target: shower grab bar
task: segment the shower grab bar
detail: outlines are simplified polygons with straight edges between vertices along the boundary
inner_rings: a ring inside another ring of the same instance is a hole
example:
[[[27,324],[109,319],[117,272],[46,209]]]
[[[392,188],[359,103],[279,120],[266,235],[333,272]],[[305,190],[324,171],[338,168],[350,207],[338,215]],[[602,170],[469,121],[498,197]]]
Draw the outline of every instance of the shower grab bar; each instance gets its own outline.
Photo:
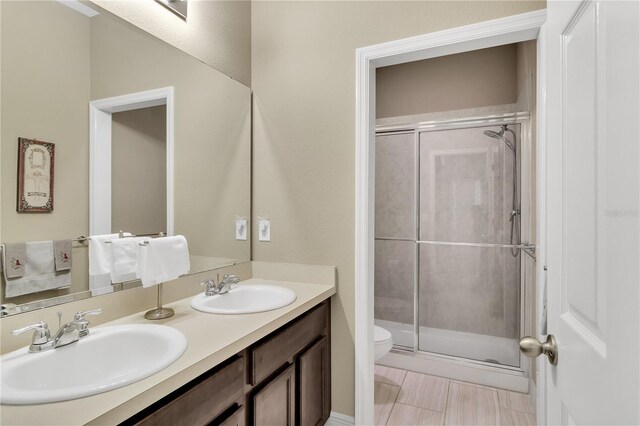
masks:
[[[536,256],[535,254],[536,248],[535,244],[524,242],[521,244],[516,244],[482,243],[452,242],[427,240],[418,240],[402,238],[376,237],[375,240],[400,241],[413,241],[418,244],[441,245],[456,246],[475,247],[498,248],[513,248],[521,250],[535,261],[536,261]]]

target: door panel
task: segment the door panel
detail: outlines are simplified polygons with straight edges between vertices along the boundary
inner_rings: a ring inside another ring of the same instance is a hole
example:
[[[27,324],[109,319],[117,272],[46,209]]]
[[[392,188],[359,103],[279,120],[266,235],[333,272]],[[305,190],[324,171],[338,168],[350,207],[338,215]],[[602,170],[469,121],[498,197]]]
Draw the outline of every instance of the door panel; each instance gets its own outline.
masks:
[[[329,369],[330,363],[330,356],[327,336],[326,336],[301,355],[298,361],[299,367],[299,412],[300,418],[299,423],[303,426],[315,426],[324,424],[330,416],[330,373]]]
[[[548,331],[556,336],[558,344],[558,366],[547,366],[547,424],[639,424],[640,377],[638,336],[640,332],[639,303],[639,198],[640,190],[638,166],[640,152],[638,138],[639,132],[639,2],[597,1],[569,2],[553,1],[548,3],[547,40],[547,233]]]
[[[568,321],[578,324],[589,334],[588,339],[595,345],[605,351],[602,339],[603,315],[598,315],[598,311],[603,309],[606,296],[603,282],[598,279],[598,269],[603,266],[601,255],[604,247],[598,245],[603,216],[598,214],[602,207],[604,194],[599,192],[605,174],[599,173],[598,156],[605,156],[604,139],[597,137],[597,128],[603,124],[597,107],[596,43],[597,39],[597,3],[591,2],[575,15],[572,22],[562,35],[564,61],[562,78],[565,89],[564,158],[564,226],[563,251],[566,255],[566,274],[563,281],[563,302],[562,311]]]
[[[290,426],[294,425],[295,419],[295,365],[291,365],[282,373],[253,396],[253,424],[257,426]]]
[[[416,226],[415,209],[415,165],[416,149],[415,136],[413,132],[384,135],[376,136],[375,149],[376,162],[375,167],[375,237],[414,239]]]

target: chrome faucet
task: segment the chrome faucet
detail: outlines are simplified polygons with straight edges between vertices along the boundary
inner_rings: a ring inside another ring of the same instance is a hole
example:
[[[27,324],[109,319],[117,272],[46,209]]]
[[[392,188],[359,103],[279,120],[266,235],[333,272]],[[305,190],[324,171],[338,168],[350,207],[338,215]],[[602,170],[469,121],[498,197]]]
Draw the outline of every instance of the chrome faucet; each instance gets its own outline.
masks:
[[[231,289],[231,285],[236,284],[241,280],[235,275],[225,274],[221,281],[219,275],[217,275],[217,279],[210,278],[201,282],[201,285],[206,285],[205,296],[211,296],[218,295],[228,293]]]
[[[30,344],[29,348],[29,352],[39,352],[53,348],[53,344],[51,340],[50,332],[48,328],[48,324],[44,321],[40,321],[40,322],[18,329],[12,331],[12,335],[18,335],[30,330],[34,330],[31,346]]]
[[[12,335],[18,335],[30,330],[34,330],[31,344],[29,347],[29,352],[39,352],[64,346],[75,342],[89,335],[89,321],[84,317],[87,315],[96,315],[102,313],[102,309],[94,309],[96,310],[85,311],[76,313],[73,320],[60,326],[54,338],[52,339],[47,323],[43,321],[12,331]]]
[[[75,321],[71,321],[61,326],[57,333],[52,342],[52,347],[55,348],[61,347],[76,342],[80,339],[79,325]]]

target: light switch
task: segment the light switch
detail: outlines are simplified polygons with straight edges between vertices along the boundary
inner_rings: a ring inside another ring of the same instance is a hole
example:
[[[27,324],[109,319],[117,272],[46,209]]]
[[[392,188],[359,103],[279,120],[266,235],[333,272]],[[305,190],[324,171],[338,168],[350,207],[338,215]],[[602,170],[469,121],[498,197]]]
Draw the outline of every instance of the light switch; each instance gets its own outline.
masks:
[[[266,219],[260,219],[258,222],[258,233],[259,241],[270,241],[270,220]]]
[[[236,219],[235,223],[236,231],[236,240],[247,240],[247,220],[245,219]]]

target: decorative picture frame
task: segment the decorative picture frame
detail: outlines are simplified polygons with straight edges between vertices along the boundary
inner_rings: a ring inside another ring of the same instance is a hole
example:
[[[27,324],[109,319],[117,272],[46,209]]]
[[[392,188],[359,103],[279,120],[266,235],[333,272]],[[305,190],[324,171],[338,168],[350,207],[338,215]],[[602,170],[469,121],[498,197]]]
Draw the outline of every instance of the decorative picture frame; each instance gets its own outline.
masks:
[[[54,199],[54,175],[55,153],[55,144],[21,137],[18,140],[18,165],[17,188],[17,211],[25,213],[47,213],[53,211]]]

